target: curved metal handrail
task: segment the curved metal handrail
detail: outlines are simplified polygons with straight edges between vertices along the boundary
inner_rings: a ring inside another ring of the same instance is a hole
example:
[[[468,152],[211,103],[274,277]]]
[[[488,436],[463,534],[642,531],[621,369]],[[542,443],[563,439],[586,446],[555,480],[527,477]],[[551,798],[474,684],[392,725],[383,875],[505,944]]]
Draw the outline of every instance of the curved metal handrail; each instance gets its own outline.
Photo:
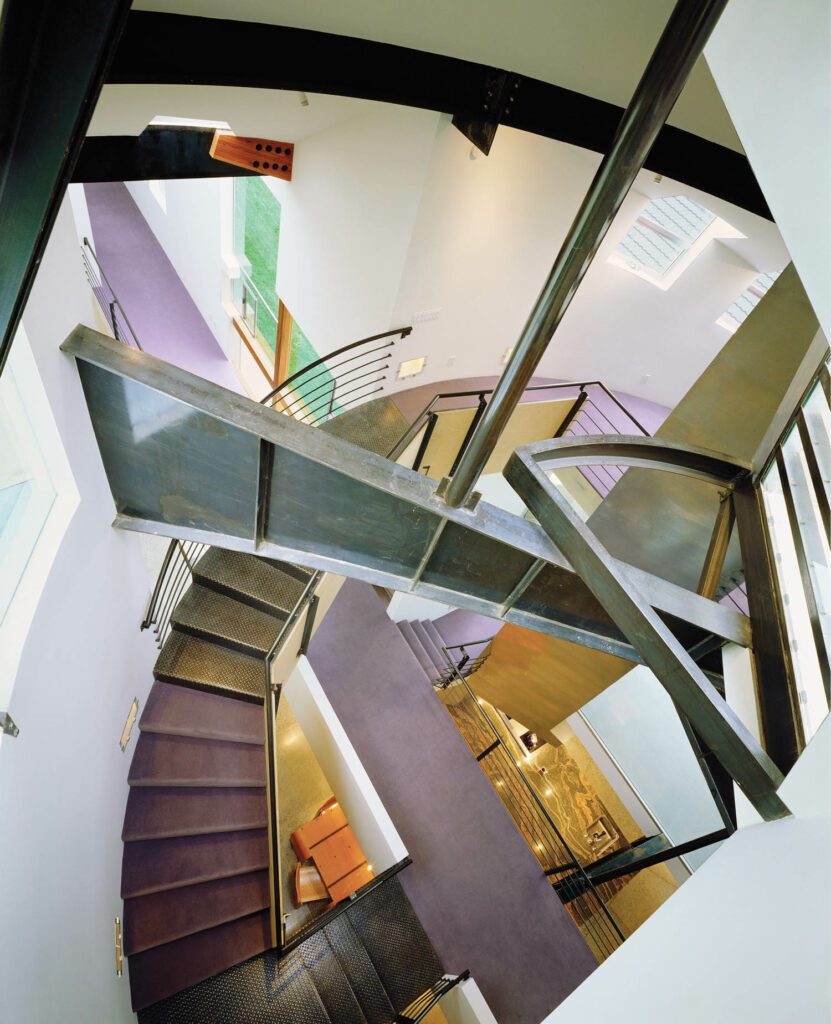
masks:
[[[699,479],[731,489],[750,475],[751,463],[712,450],[660,438],[629,435],[611,435],[599,434],[576,437],[564,437],[537,442],[518,448],[509,461],[530,459],[546,469],[591,465],[622,465],[656,469]]]
[[[412,326],[395,329],[356,341],[333,351],[313,361],[284,380],[261,400],[261,404],[268,402],[287,386],[292,384],[313,369],[324,364],[329,360],[345,352],[358,347],[384,338],[398,335],[402,338],[407,337],[412,331]]]

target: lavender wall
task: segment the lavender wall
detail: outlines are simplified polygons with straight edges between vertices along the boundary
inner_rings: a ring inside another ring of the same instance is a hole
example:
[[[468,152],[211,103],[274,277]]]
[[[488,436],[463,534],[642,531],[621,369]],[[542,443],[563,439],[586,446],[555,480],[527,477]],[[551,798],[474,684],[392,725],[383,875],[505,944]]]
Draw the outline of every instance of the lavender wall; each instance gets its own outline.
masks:
[[[370,585],[348,580],[316,634],[309,653],[310,662],[414,861],[400,876],[407,893],[447,971],[470,969],[500,1024],[536,1024],[588,976],[595,966],[594,958],[544,877],[538,864],[398,630]]]

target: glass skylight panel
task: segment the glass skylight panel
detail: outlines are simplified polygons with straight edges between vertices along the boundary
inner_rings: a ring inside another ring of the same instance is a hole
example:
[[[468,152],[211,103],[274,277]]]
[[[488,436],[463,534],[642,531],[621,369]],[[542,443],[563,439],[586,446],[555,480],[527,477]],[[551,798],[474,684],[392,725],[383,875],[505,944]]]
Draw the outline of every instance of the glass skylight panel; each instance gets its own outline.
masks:
[[[718,319],[717,323],[732,332],[740,326],[779,276],[779,273],[761,273],[737,298]]]
[[[646,205],[629,231],[617,247],[616,254],[621,262],[629,269],[656,279],[662,278],[682,255],[686,253],[715,220],[717,216],[695,201],[684,195],[653,199]]]

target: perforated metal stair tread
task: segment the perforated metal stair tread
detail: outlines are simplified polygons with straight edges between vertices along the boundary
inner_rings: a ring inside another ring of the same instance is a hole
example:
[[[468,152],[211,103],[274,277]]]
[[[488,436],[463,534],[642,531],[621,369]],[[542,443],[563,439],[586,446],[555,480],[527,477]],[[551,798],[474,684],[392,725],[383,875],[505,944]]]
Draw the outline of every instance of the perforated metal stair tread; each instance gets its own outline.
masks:
[[[396,1012],[393,1007],[369,955],[357,936],[350,922],[348,914],[343,914],[325,927],[325,934],[337,958],[338,962],[359,1002],[362,1012],[368,1024],[389,1024]]]
[[[171,617],[172,628],[218,643],[223,644],[254,656],[263,656],[268,652],[287,617],[285,613],[271,614],[234,599],[213,589],[193,584],[178,603]]]
[[[265,786],[266,776],[264,749],[249,745],[209,739],[141,733],[132,760],[128,780],[130,786],[226,787],[235,788]]]
[[[170,682],[178,682],[195,687],[227,692],[262,700],[264,695],[264,661],[183,633],[172,631],[166,641],[154,668],[155,678]]]
[[[125,843],[123,852],[121,894],[124,899],[172,890],[180,887],[265,869],[268,865],[268,843],[266,829],[251,829],[242,831]]]
[[[152,687],[139,722],[139,728],[143,732],[221,740],[262,746],[264,742],[264,723],[262,707],[246,700],[188,688],[162,681],[155,681]]]
[[[261,788],[213,788],[207,789],[163,787],[131,787],[128,798],[122,840],[131,841],[265,828],[267,824],[267,811],[265,790]]]
[[[331,1021],[344,1022],[351,1024],[368,1024],[359,1002],[346,976],[343,971],[324,931],[319,931],[303,943],[298,951],[305,967],[310,974],[321,1001]]]
[[[127,900],[124,907],[124,951],[129,956],[266,909],[269,904],[268,870],[263,870],[176,889],[172,891],[142,896]]]
[[[206,552],[195,566],[194,577],[202,585],[219,591],[271,614],[286,614],[292,610],[304,588],[305,582],[274,564],[251,554],[228,551],[214,546]]]

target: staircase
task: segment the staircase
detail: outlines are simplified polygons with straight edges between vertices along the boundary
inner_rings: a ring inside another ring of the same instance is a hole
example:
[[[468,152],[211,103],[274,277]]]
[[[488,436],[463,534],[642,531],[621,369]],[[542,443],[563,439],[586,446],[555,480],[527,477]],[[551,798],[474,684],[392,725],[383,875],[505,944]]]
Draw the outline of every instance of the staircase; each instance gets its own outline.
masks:
[[[342,912],[293,951],[282,957],[268,951],[139,1012],[139,1024],[249,1024],[253,1022],[295,1022],[301,1024],[390,1024],[402,1011],[435,985],[442,974],[441,964],[396,878],[391,878]],[[425,1021],[441,1022],[444,1018],[435,1010]]]
[[[433,686],[444,684],[454,676],[444,652],[446,642],[432,620],[428,620],[399,621],[396,626]],[[486,643],[468,644],[464,651],[467,656],[466,661],[462,657],[463,651],[456,649],[451,652],[460,674],[467,676],[478,668],[487,657],[489,649]]]
[[[302,591],[310,574],[296,566],[214,548],[203,553],[192,569],[193,580],[171,613],[171,630],[156,661],[154,683],[139,723],[139,734],[128,777],[130,787],[123,829],[122,897],[124,901],[123,945],[129,962],[133,1008],[141,1010],[270,947],[266,780],[263,703],[266,654]]]

